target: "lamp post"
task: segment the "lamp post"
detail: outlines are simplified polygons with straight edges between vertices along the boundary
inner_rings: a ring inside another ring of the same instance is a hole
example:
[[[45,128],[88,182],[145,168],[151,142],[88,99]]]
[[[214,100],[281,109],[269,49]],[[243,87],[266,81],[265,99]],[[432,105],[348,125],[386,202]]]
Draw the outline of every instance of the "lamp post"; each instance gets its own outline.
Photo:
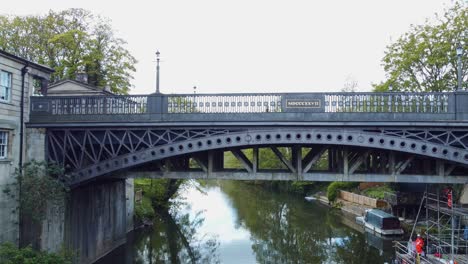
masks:
[[[457,86],[457,90],[460,91],[462,90],[462,67],[461,58],[463,53],[463,49],[461,45],[462,44],[459,44],[456,49],[457,61],[457,65],[458,71],[457,75],[458,75],[457,81],[458,85]]]
[[[196,94],[197,86],[193,86],[193,93],[194,93],[192,105],[193,105],[192,112],[195,112],[196,106]]]
[[[160,93],[159,86],[159,73],[160,65],[159,67],[160,59],[160,54],[159,50],[157,50],[156,55],[156,63],[157,61],[156,70],[156,93],[158,94]]]

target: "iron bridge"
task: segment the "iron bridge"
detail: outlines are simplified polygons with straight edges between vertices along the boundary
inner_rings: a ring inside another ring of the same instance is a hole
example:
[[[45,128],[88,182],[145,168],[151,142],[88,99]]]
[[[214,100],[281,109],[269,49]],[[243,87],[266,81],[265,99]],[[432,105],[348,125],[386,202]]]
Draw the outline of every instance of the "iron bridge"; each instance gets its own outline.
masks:
[[[442,183],[468,183],[468,92],[445,93],[321,93],[235,94],[166,94],[106,96],[77,96],[73,97],[55,96],[32,97],[29,128],[45,128],[48,161],[62,165],[69,173],[69,182],[73,187],[97,179],[119,177],[184,178],[206,178],[252,180],[356,181]],[[265,168],[265,158],[273,155],[278,164]],[[225,161],[229,157],[234,159],[242,166],[232,166]]]

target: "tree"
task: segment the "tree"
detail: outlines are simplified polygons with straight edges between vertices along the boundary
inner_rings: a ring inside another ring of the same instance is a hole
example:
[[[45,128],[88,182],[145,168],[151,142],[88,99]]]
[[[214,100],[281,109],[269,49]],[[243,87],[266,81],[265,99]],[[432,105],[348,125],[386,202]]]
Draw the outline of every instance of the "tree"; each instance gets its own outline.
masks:
[[[382,61],[383,66],[387,76],[387,80],[374,86],[374,91],[387,91],[391,85],[393,90],[404,91],[413,91],[418,92],[429,91],[438,92],[454,90],[457,85],[457,62],[456,49],[458,45],[463,45],[462,66],[462,77],[464,81],[464,87],[467,88],[466,84],[468,68],[466,66],[468,62],[467,49],[467,34],[466,29],[468,28],[467,5],[461,1],[455,3],[453,6],[445,10],[442,16],[436,15],[434,21],[427,20],[425,24],[421,25],[411,26],[410,30],[402,36],[395,42],[388,46]]]
[[[59,12],[49,11],[48,15],[30,16],[0,16],[0,48],[23,58],[49,66],[56,71],[51,77],[51,81],[56,81],[67,78],[74,79],[79,72],[87,73],[89,84],[101,87],[109,86],[114,93],[126,94],[131,86],[130,82],[135,71],[134,65],[136,60],[125,47],[126,42],[122,39],[115,36],[109,21],[99,16],[95,16],[89,11],[82,9],[69,9]]]
[[[349,75],[346,79],[343,88],[342,87],[341,92],[356,92],[356,90],[358,87],[358,82],[353,76]]]

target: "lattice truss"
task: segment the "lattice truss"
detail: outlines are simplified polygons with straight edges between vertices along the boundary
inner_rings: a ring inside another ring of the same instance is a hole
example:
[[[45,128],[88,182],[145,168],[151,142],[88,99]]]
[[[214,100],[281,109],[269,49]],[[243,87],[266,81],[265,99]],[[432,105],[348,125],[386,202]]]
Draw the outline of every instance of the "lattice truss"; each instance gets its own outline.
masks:
[[[71,128],[67,129],[48,129],[48,159],[63,166],[70,172],[74,172],[100,164],[106,163],[107,167],[111,166],[107,161],[125,158],[117,163],[130,166],[139,164],[141,155],[148,155],[143,152],[169,145],[168,151],[177,155],[217,148],[233,148],[234,143],[236,148],[241,148],[251,144],[262,145],[268,145],[272,144],[283,145],[299,144],[303,145],[314,144],[325,145],[329,144],[339,146],[343,144],[360,147],[393,150],[411,153],[466,164],[468,160],[468,132],[460,129],[442,130],[421,129],[417,130],[407,129],[363,129],[355,128],[344,132],[340,129],[324,128],[312,128],[269,130],[240,128],[236,129],[199,129],[123,128]],[[200,148],[196,143],[209,145],[210,138],[217,142],[208,148]],[[157,159],[171,157],[169,153],[158,152]],[[86,173],[96,175],[106,172],[101,168],[100,172],[95,170]],[[133,160],[129,160],[129,154],[136,154],[131,156]],[[233,141],[240,141],[239,145]],[[149,153],[156,154],[156,150]]]
[[[94,164],[120,156],[163,145],[187,140],[207,137],[226,134],[232,131],[225,129],[146,129],[48,129],[48,155],[49,161],[54,162],[63,166],[68,170],[73,171]]]
[[[439,144],[446,146],[455,147],[464,150],[468,150],[468,130],[458,130],[450,129],[438,130],[428,129],[418,130],[396,129],[381,129],[379,130],[368,130],[366,131],[379,133],[383,135],[389,136],[393,136],[399,138],[405,138],[417,140],[430,143]]]

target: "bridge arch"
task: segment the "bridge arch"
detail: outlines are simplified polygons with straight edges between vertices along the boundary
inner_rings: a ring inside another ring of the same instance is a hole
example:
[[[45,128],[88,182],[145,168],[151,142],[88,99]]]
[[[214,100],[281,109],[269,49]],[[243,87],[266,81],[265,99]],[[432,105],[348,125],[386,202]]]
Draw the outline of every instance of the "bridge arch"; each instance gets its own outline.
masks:
[[[244,148],[256,146],[291,146],[295,145],[308,146],[328,145],[337,146],[362,147],[411,154],[454,163],[464,166],[468,166],[468,152],[466,139],[467,135],[457,131],[433,131],[426,129],[418,129],[410,130],[397,128],[385,129],[322,127],[288,127],[276,128],[267,127],[254,129],[231,129],[227,128],[207,130],[203,133],[199,130],[193,130],[195,136],[190,136],[191,129],[167,129],[163,132],[159,129],[128,129],[121,133],[130,133],[135,136],[133,140],[146,146],[138,148],[129,136],[123,136],[118,148],[132,145],[125,154],[110,155],[110,157],[96,158],[90,163],[86,164],[75,161],[71,181],[74,184],[126,169],[160,160],[178,156],[205,152],[213,150],[226,150]],[[77,129],[64,131],[62,140],[57,140],[52,129],[49,141],[53,144],[59,145],[65,142],[76,142],[75,147],[80,149],[84,152],[83,156],[100,156],[95,153],[103,153],[106,143],[106,135],[112,132],[107,129]],[[162,133],[173,133],[172,139],[155,145],[148,133],[154,133],[159,130],[159,137],[163,138]],[[77,132],[87,134],[81,142],[73,138],[73,134]],[[52,160],[59,161],[56,150],[60,146],[51,147],[55,155]],[[61,153],[69,157],[74,155],[65,154],[68,150],[62,145]],[[96,133],[105,134],[101,137],[96,135]]]

